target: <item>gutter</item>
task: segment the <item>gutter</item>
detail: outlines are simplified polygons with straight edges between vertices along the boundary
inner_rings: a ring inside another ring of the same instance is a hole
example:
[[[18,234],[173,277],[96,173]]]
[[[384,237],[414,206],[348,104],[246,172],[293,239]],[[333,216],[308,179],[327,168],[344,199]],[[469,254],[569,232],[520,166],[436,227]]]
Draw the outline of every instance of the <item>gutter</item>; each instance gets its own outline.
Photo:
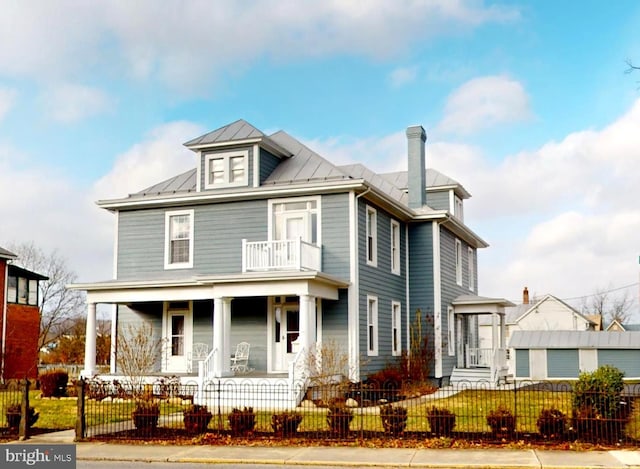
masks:
[[[8,280],[8,265],[9,264],[5,263],[4,287],[3,302],[2,308],[3,308],[2,335],[2,348],[0,366],[0,382],[4,383],[5,369],[5,359],[6,341],[7,319],[7,298],[8,286],[7,288]]]

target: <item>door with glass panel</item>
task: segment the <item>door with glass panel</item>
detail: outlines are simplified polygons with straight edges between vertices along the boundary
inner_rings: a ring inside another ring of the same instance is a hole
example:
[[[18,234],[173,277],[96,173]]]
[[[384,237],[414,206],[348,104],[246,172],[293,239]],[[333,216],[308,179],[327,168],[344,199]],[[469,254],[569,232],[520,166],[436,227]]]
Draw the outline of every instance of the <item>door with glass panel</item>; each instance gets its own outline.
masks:
[[[295,358],[296,350],[296,344],[294,344],[299,336],[299,307],[297,306],[287,306],[281,307],[279,306],[275,309],[274,334],[275,345],[274,350],[274,372],[287,372],[289,363]]]
[[[189,302],[176,302],[169,304],[165,313],[163,322],[165,353],[164,371],[179,372],[185,372],[189,369],[187,361],[192,344],[192,316]]]

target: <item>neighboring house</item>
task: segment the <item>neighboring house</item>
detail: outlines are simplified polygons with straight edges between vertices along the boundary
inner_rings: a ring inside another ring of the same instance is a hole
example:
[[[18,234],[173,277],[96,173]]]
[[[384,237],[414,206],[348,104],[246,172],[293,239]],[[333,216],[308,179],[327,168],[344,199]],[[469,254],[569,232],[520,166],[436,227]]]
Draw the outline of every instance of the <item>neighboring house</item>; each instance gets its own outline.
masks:
[[[601,331],[514,331],[508,346],[514,351],[515,367],[515,380],[530,379],[536,380],[557,379],[577,379],[580,372],[590,372],[603,365],[612,365],[624,372],[627,379],[640,379],[640,331],[625,332]]]
[[[184,381],[196,377],[200,386],[212,379],[233,379],[229,359],[239,341],[251,344],[249,366],[255,376],[307,376],[305,356],[316,344],[330,341],[347,354],[349,378],[359,380],[395,361],[409,347],[409,327],[417,309],[429,315],[433,326],[429,343],[433,348],[433,379],[446,381],[456,367],[468,365],[460,354],[470,340],[478,340],[475,314],[503,315],[504,300],[477,297],[477,250],[488,245],[464,223],[464,200],[471,196],[461,184],[431,168],[425,168],[425,133],[421,125],[407,128],[408,171],[378,175],[360,164],[336,166],[282,130],[268,136],[242,119],[184,144],[195,153],[196,168],[121,199],[99,201],[97,205],[115,214],[115,278],[109,281],[69,286],[87,292],[88,312],[84,376],[95,375],[95,319],[97,302],[114,305],[114,326],[150,321],[157,337],[166,343],[154,373],[180,375]],[[203,345],[209,352],[197,371],[191,359],[195,344]],[[112,374],[118,374],[117,359],[111,359]]]
[[[640,324],[624,324],[615,319],[604,329],[607,331],[617,332],[626,331],[640,331]]]
[[[37,378],[38,366],[38,342],[40,329],[39,282],[49,278],[12,264],[18,256],[0,247],[0,322],[1,326],[0,371],[0,381],[29,378],[33,379]]]

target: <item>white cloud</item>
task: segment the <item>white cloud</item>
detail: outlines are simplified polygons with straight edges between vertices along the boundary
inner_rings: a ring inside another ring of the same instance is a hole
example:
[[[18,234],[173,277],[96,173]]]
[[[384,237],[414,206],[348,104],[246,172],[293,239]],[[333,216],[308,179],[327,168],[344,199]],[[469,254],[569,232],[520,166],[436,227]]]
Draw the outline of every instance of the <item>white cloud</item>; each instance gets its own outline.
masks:
[[[415,81],[417,74],[417,66],[407,67],[398,68],[392,71],[389,77],[390,82],[393,87],[400,87]]]
[[[463,84],[448,97],[445,109],[445,114],[437,129],[442,131],[463,134],[469,134],[504,123],[511,123],[525,120],[529,118],[531,114],[528,97],[522,85],[517,81],[505,76],[486,76],[473,79]]]
[[[0,87],[0,121],[6,116],[13,106],[15,99],[17,95],[16,91],[12,89]]]
[[[67,123],[75,122],[108,111],[113,107],[108,95],[101,90],[87,86],[66,84],[51,89],[46,92],[42,99],[45,112],[58,122]]]
[[[414,43],[452,30],[469,29],[482,24],[517,20],[520,14],[515,8],[491,5],[472,0],[445,2],[437,0],[372,0],[367,2],[278,0],[237,2],[230,0],[217,2],[166,0],[160,6],[153,0],[78,3],[71,0],[25,2],[9,0],[3,4],[3,13],[0,17],[0,43],[16,45],[0,49],[0,70],[11,76],[27,76],[37,80],[62,79],[88,72],[96,72],[118,79],[127,74],[140,78],[157,77],[182,91],[192,91],[192,86],[208,84],[225,70],[240,70],[259,56],[285,61],[291,58],[340,54],[352,54],[381,59],[399,51],[406,51]]]

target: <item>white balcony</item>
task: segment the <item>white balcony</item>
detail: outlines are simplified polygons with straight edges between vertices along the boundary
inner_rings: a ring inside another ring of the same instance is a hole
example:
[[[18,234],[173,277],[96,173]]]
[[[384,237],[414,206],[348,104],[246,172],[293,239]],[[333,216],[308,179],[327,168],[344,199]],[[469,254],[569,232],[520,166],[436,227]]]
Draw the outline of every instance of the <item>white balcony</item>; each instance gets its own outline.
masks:
[[[294,270],[300,271],[305,270],[321,271],[321,248],[298,238],[297,239],[249,242],[243,239],[242,244],[242,264],[243,272],[255,272],[281,270],[279,271]]]

